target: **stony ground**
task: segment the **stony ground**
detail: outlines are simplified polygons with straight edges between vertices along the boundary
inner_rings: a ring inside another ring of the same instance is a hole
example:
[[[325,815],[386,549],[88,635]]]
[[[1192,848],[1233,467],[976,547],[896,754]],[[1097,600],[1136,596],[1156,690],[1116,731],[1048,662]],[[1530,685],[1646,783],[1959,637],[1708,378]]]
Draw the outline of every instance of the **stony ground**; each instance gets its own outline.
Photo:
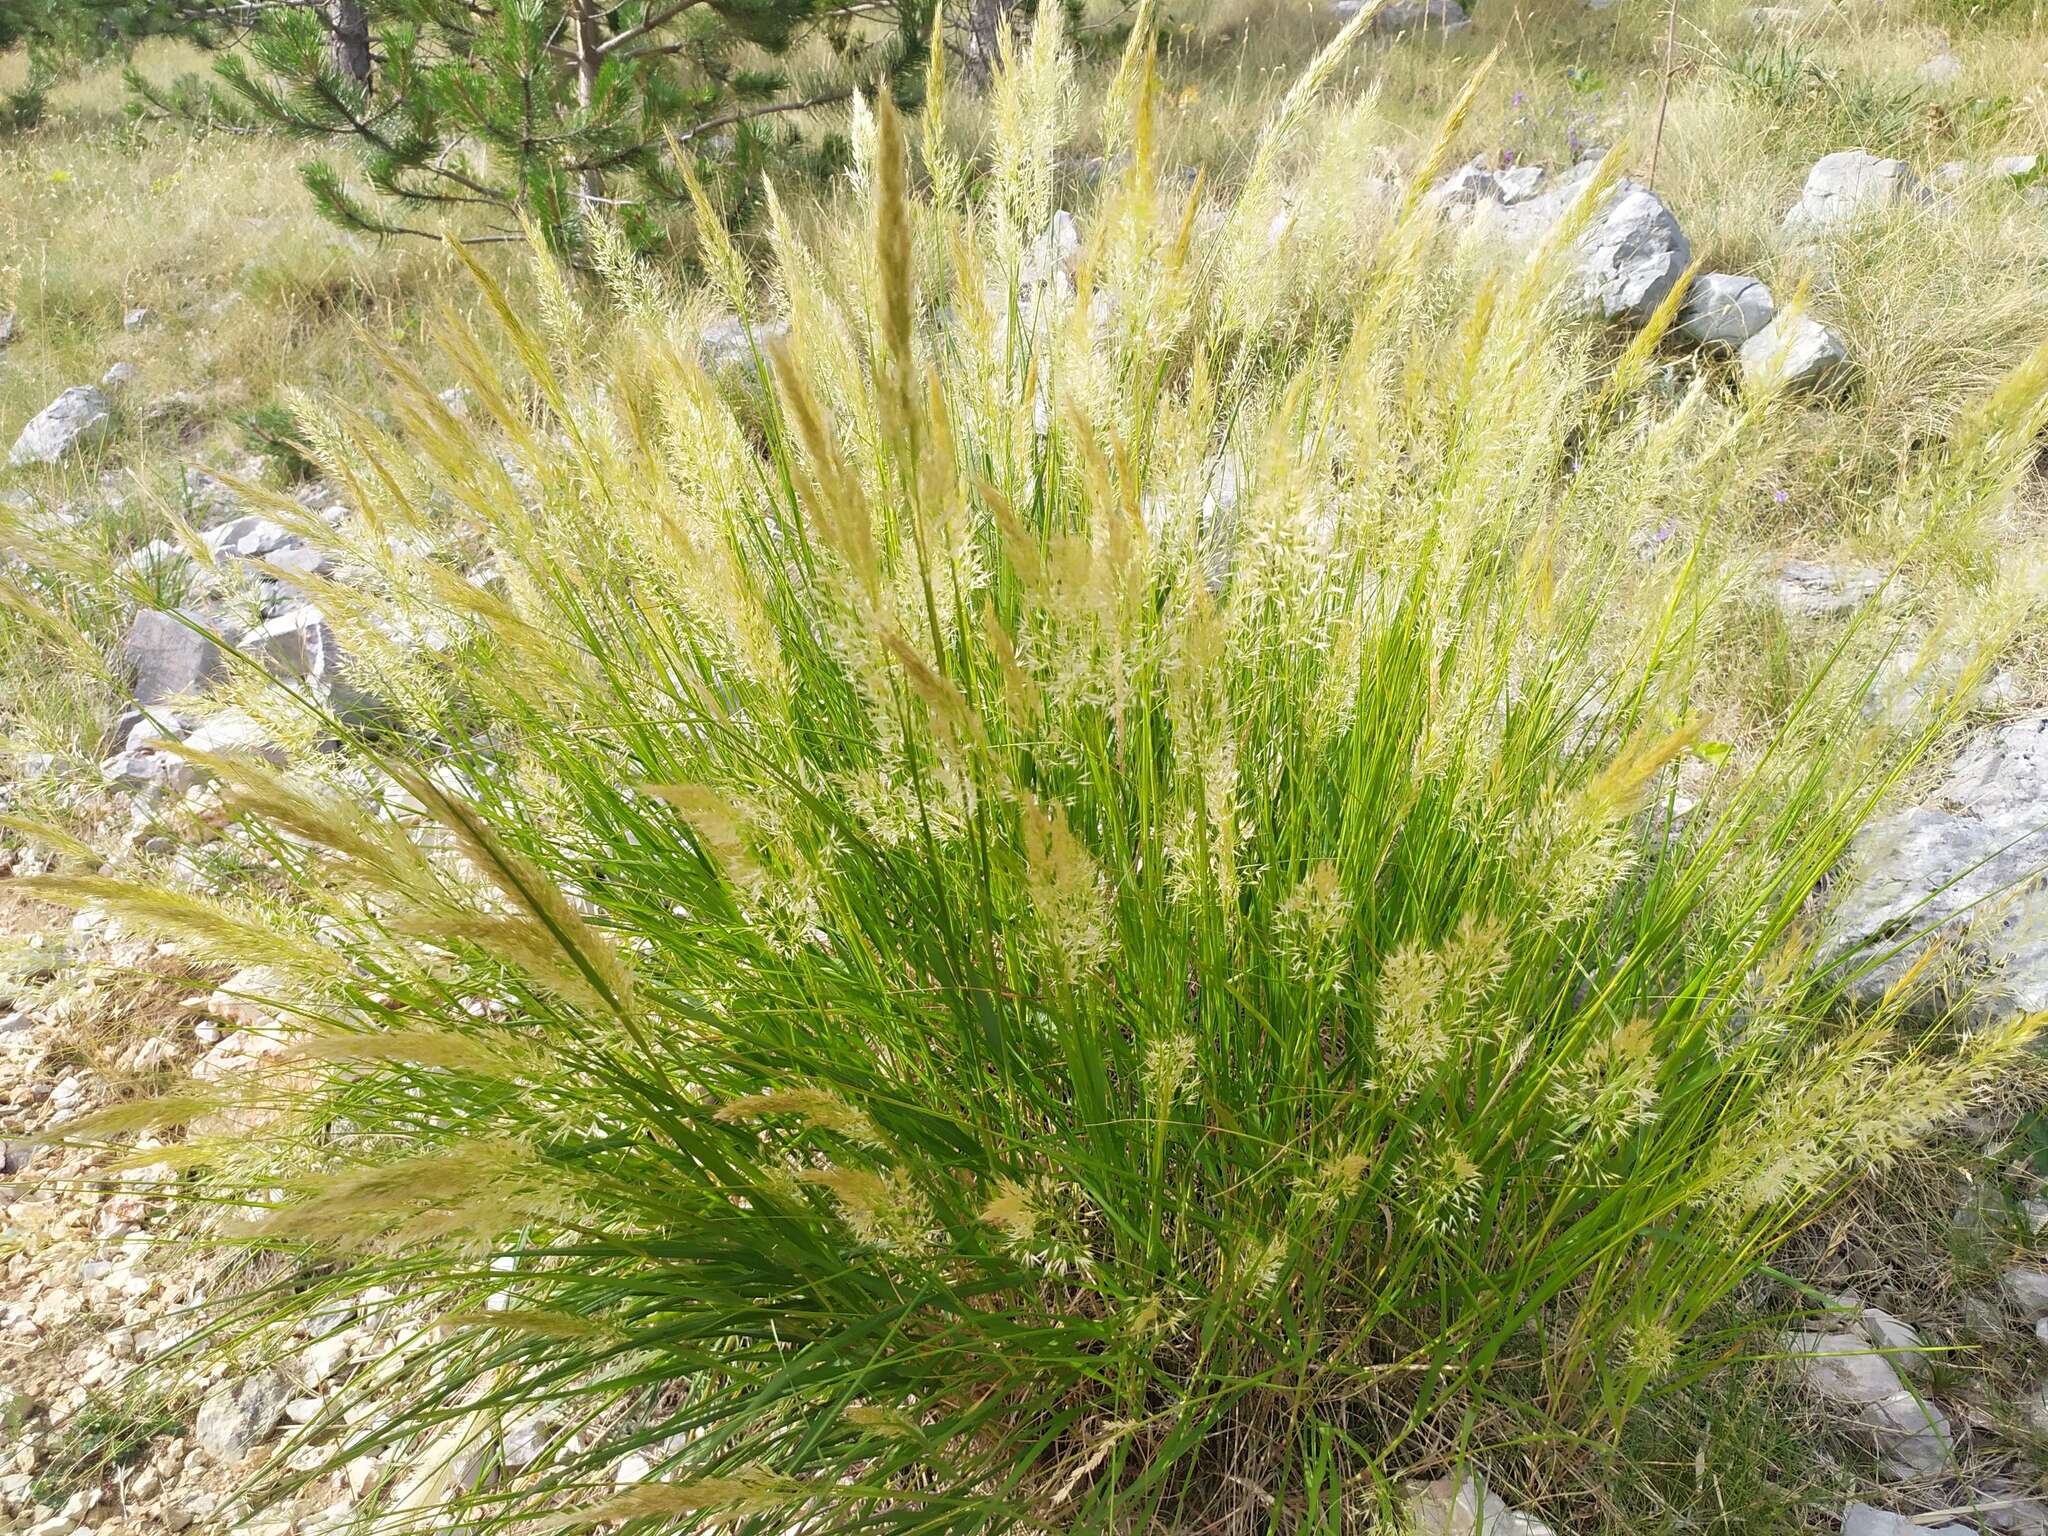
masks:
[[[208,1213],[135,1192],[172,1176],[145,1141],[124,1165],[105,1154],[45,1143],[68,1122],[171,1075],[247,1049],[257,1020],[209,975],[113,928],[7,898],[0,885],[0,1110],[6,1179],[0,1192],[0,1530],[43,1536],[100,1536],[240,1528],[269,1536],[343,1529],[386,1466],[372,1458],[313,1481],[287,1501],[253,1509],[245,1493],[250,1474],[274,1454],[291,1454],[295,1468],[318,1467],[344,1427],[309,1429],[356,1373],[402,1357],[412,1338],[396,1312],[377,1320],[338,1310],[318,1336],[301,1335],[264,1365],[204,1349],[203,1323],[238,1284],[231,1261],[204,1258],[183,1239]],[[171,1368],[138,1374],[138,1366],[171,1355]]]

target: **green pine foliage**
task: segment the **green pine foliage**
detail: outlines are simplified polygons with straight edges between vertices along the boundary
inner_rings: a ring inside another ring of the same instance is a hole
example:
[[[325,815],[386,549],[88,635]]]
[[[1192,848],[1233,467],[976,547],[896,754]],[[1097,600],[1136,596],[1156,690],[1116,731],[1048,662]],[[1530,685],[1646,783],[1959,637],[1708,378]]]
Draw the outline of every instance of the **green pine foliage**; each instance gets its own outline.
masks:
[[[932,10],[913,1],[881,10],[845,0],[721,0],[715,5],[652,0],[364,0],[351,10],[362,49],[352,60],[338,5],[259,7],[243,46],[220,57],[211,86],[160,88],[133,77],[130,86],[157,111],[205,115],[238,127],[265,125],[355,154],[306,164],[303,175],[321,211],[338,225],[374,235],[452,235],[474,243],[521,239],[523,223],[537,226],[558,250],[577,250],[588,215],[600,207],[643,248],[657,241],[686,198],[673,147],[720,185],[728,217],[753,191],[768,159],[834,162],[844,146],[806,124],[805,110],[847,100],[853,84],[883,80],[905,102],[915,97]]]
[[[0,95],[0,132],[34,127],[41,119],[50,87],[81,64],[123,49],[143,37],[176,31],[204,44],[212,33],[205,19],[183,14],[177,0],[0,0],[0,53],[20,46],[28,51],[29,67],[23,87]]]

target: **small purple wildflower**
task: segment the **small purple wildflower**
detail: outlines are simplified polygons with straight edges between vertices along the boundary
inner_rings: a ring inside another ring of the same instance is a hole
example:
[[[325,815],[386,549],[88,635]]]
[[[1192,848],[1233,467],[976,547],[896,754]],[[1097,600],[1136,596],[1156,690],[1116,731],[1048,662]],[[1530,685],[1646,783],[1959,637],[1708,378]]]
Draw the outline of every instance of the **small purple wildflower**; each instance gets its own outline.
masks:
[[[1781,488],[1775,491],[1773,497],[1774,504],[1783,505],[1789,500],[1789,492]]]

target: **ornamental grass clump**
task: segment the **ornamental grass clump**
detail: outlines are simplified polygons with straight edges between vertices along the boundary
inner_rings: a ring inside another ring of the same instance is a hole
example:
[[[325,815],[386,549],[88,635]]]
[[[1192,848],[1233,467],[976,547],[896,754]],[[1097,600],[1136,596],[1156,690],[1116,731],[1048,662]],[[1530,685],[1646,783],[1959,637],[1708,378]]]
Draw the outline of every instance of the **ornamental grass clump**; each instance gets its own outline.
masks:
[[[1864,665],[1819,655],[1789,707],[1757,709],[1715,663],[1741,637],[1740,568],[1716,528],[1778,406],[1663,383],[1652,328],[1620,349],[1558,317],[1557,277],[1591,198],[1527,268],[1474,276],[1446,267],[1419,191],[1361,203],[1316,263],[1265,244],[1313,97],[1368,10],[1286,101],[1239,197],[1219,204],[1156,163],[1150,58],[1135,44],[1105,108],[1128,150],[1068,247],[1049,190],[1074,91],[1052,7],[996,79],[988,175],[976,189],[935,128],[916,157],[887,105],[858,121],[853,198],[813,222],[773,207],[774,303],[792,322],[743,379],[707,377],[693,339],[703,305],[600,239],[613,290],[604,319],[543,254],[535,317],[477,272],[513,369],[452,319],[443,342],[473,401],[461,419],[396,359],[391,424],[311,410],[307,436],[361,518],[323,536],[362,582],[313,585],[381,709],[329,724],[346,749],[283,771],[246,758],[202,760],[275,868],[228,895],[173,897],[83,876],[44,889],[155,922],[201,956],[265,966],[290,1047],[200,1096],[233,1103],[233,1135],[191,1135],[179,1157],[244,1206],[215,1236],[269,1255],[224,1333],[323,1320],[375,1286],[420,1321],[406,1355],[311,1427],[299,1470],[372,1455],[446,1475],[392,1475],[379,1509],[395,1525],[937,1532],[1362,1529],[1392,1505],[1397,1477],[1495,1447],[1598,1444],[1642,1398],[1742,1353],[1722,1304],[1818,1203],[1987,1089],[2034,1022],[1926,1023],[1911,981],[1860,1005],[1822,944],[1815,897],[1857,828],[1942,724],[1890,743],[1858,711]],[[2038,387],[2006,390],[1902,497],[1998,498],[2043,407]],[[717,296],[769,336],[758,292],[712,234]]]

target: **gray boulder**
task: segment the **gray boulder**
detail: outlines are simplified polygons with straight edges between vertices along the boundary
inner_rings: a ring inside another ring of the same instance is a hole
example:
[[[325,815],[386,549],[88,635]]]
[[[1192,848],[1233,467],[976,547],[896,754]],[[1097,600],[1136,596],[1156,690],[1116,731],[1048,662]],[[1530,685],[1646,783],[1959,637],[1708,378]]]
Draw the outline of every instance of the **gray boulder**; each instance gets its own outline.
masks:
[[[1824,618],[1851,611],[1886,589],[1886,573],[1878,567],[1789,558],[1777,566],[1769,596],[1788,619],[1805,620]]]
[[[1787,1336],[1786,1353],[1796,1363],[1801,1383],[1816,1396],[1833,1406],[1851,1411],[1888,1472],[1901,1477],[1937,1474],[1952,1468],[1955,1456],[1948,1420],[1940,1408],[1914,1395],[1890,1362],[1855,1334],[1799,1332]]]
[[[1408,1488],[1403,1505],[1409,1528],[1417,1536],[1554,1536],[1550,1527],[1541,1520],[1512,1508],[1490,1490],[1477,1472],[1468,1470]]]
[[[2038,1268],[2017,1267],[2006,1270],[2001,1276],[2001,1289],[2021,1310],[2036,1317],[2048,1315],[2048,1272]]]
[[[1454,222],[1462,221],[1472,209],[1484,204],[1509,207],[1528,202],[1543,190],[1549,175],[1541,165],[1520,164],[1497,171],[1487,166],[1483,158],[1475,158],[1446,175],[1426,192],[1424,200]]]
[[[1942,87],[1954,84],[1963,77],[1964,69],[1960,61],[1951,53],[1944,52],[1925,61],[1918,70],[1919,79],[1929,86]]]
[[[165,713],[152,713],[135,720],[118,734],[124,750],[135,751],[156,748],[167,742],[181,741],[190,729],[192,722],[175,714]]]
[[[329,576],[336,567],[333,558],[324,551],[303,543],[293,543],[262,558],[265,565],[276,569],[281,575],[263,573],[258,585],[258,593],[264,618],[274,617],[304,600],[305,586],[299,577],[318,578]]]
[[[124,642],[124,655],[134,671],[133,697],[144,706],[153,706],[175,698],[197,694],[226,676],[225,658],[216,640],[194,628],[213,629],[213,619],[195,610],[181,610],[176,613],[147,609],[136,612]]]
[[[1473,25],[1457,0],[1392,0],[1372,19],[1371,30],[1384,36],[1419,29],[1444,32],[1460,32]],[[1337,15],[1348,18],[1363,8],[1364,0],[1335,0],[1331,10]]]
[[[1392,35],[1414,30],[1454,33],[1468,29],[1473,25],[1458,0],[1392,0],[1372,21],[1372,30],[1383,35]]]
[[[169,781],[174,764],[172,759],[149,749],[123,750],[103,760],[100,766],[101,779],[109,786],[130,789],[141,789]]]
[[[1498,200],[1505,205],[1512,206],[1529,200],[1541,192],[1549,175],[1541,165],[1521,164],[1509,167],[1497,173],[1494,179]]]
[[[287,756],[264,727],[241,710],[230,710],[202,722],[185,737],[184,745],[194,751],[214,754],[257,758],[279,767],[285,764]],[[172,789],[186,790],[206,781],[210,774],[195,763],[178,758],[164,777]]]
[[[1971,1491],[1969,1512],[1982,1531],[2000,1536],[2048,1536],[2048,1505],[2028,1495],[2027,1485],[2004,1474],[1986,1473],[1977,1478]]]
[[[1928,655],[1924,645],[1918,650],[1902,648],[1886,656],[1877,670],[1863,704],[1864,716],[1903,728],[1917,721],[1931,705],[1944,701],[1961,687],[1973,657],[1967,648],[1950,647]],[[1991,669],[1972,685],[1968,701],[1973,708],[2010,709],[2022,703],[2023,689],[2018,679],[2005,669]]]
[[[1920,948],[1915,936],[1968,924],[1970,942],[1956,950],[1969,969],[1958,979],[1973,987],[1986,1011],[2048,1009],[2048,923],[2044,923],[2043,865],[2048,862],[2048,716],[2033,715],[1990,727],[1972,737],[1937,792],[1920,806],[1874,821],[1858,836],[1851,854],[1855,875],[1831,914],[1831,952],[1862,965],[1897,945],[1902,950],[1858,979],[1852,990],[1863,1000],[1873,999],[1902,974]]]
[[[203,1401],[195,1421],[193,1436],[198,1446],[217,1462],[228,1464],[238,1462],[275,1430],[293,1393],[279,1372],[267,1370],[237,1382],[223,1382]]]
[[[1668,294],[1692,259],[1690,244],[1669,209],[1651,190],[1626,178],[1613,187],[1567,257],[1566,305],[1575,314],[1609,320],[1645,321]],[[1555,178],[1542,190],[1515,202],[1483,201],[1474,208],[1474,234],[1517,252],[1532,252],[1577,203],[1598,167],[1586,162]]]
[[[100,384],[102,389],[119,389],[135,381],[140,376],[139,369],[132,363],[122,359],[111,364],[102,377]]]
[[[1810,170],[1799,201],[1785,216],[1785,234],[1797,237],[1827,233],[1844,227],[1866,216],[1905,203],[1928,201],[1929,194],[1905,161],[1872,155],[1862,150],[1843,150],[1821,158]]]
[[[1919,1332],[1892,1314],[1876,1307],[1865,1307],[1860,1312],[1858,1321],[1860,1330],[1871,1343],[1876,1346],[1905,1378],[1915,1381],[1925,1380],[1930,1373],[1930,1360]]]
[[[1718,273],[1700,273],[1689,287],[1677,317],[1676,330],[1698,345],[1731,351],[1738,349],[1771,322],[1775,315],[1775,303],[1768,287],[1753,276]]]
[[[1482,159],[1476,158],[1454,170],[1429,189],[1424,198],[1426,204],[1440,209],[1469,208],[1484,202],[1504,202],[1494,173]]]
[[[736,315],[716,316],[705,324],[698,337],[698,359],[706,371],[716,375],[737,368],[752,372],[757,345],[765,363],[772,342],[786,338],[791,330],[787,320],[776,318],[755,319],[750,326]]]
[[[327,620],[317,607],[302,602],[264,621],[241,640],[240,650],[258,659],[274,677],[308,685],[316,696],[345,719],[375,712],[379,701],[351,686],[346,677],[347,659]]]
[[[116,567],[120,573],[150,584],[186,580],[191,562],[182,547],[173,540],[157,539],[144,544],[122,559]]]
[[[1947,1523],[1930,1527],[1900,1515],[1858,1502],[1851,1502],[1845,1508],[1841,1526],[1842,1536],[1978,1536],[1971,1526],[1955,1523]]]
[[[1776,389],[1805,394],[1824,394],[1843,386],[1854,372],[1846,344],[1837,332],[1805,315],[1779,315],[1740,346],[1739,359],[1744,384],[1753,389]]]
[[[18,320],[14,311],[0,311],[0,347],[12,344],[18,333]]]
[[[201,537],[215,556],[248,559],[261,558],[299,542],[298,536],[280,524],[258,515],[251,514],[234,517],[204,530]]]
[[[58,398],[25,425],[12,448],[9,461],[15,467],[56,464],[69,455],[91,446],[103,438],[111,422],[111,405],[106,395],[94,386],[76,386],[65,390]]]
[[[1082,241],[1077,222],[1071,212],[1060,208],[1054,211],[1046,226],[1022,253],[1019,277],[1020,288],[1033,290],[1058,285],[1070,288],[1077,277],[1082,249]]]
[[[1667,295],[1691,261],[1691,246],[1667,206],[1652,191],[1626,181],[1580,242],[1577,254],[1581,301],[1607,319],[1646,320]]]

